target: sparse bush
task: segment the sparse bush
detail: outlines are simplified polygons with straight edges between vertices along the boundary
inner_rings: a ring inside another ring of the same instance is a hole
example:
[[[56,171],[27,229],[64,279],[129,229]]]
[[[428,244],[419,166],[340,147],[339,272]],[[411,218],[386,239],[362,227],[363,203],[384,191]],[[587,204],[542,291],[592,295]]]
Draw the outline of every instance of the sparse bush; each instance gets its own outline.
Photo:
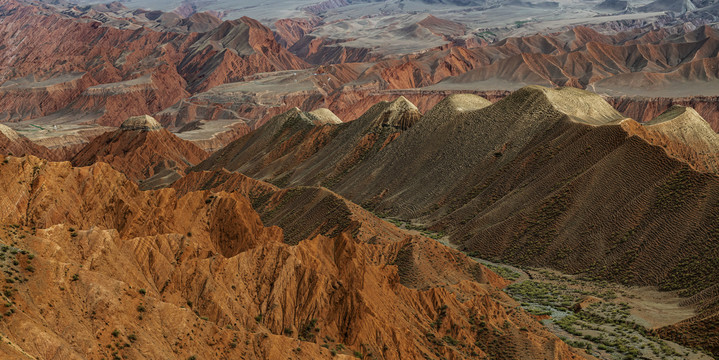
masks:
[[[447,335],[442,338],[442,339],[444,342],[450,345],[455,346],[458,344],[458,341],[452,337],[448,335]]]

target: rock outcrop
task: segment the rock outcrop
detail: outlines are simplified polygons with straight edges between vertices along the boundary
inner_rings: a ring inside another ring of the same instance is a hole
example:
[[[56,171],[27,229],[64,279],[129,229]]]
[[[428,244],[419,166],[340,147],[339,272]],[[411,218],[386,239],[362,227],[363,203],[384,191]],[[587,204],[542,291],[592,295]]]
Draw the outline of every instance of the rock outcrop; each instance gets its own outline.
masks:
[[[72,122],[77,113],[91,114],[95,122],[116,127],[129,116],[159,112],[195,92],[259,72],[307,68],[307,64],[280,46],[275,40],[272,31],[255,20],[247,18],[215,25],[209,20],[205,35],[183,31],[168,31],[173,25],[154,26],[148,24],[162,17],[161,13],[152,15],[142,11],[129,15],[129,19],[148,26],[128,24],[128,13],[114,14],[110,8],[101,10],[103,22],[83,20],[83,15],[70,11],[61,11],[62,5],[45,6],[9,0],[0,3],[4,20],[0,29],[0,64],[7,70],[0,74],[0,96],[3,100],[0,110],[0,120],[15,121],[37,118],[55,113]],[[205,21],[191,18],[186,21],[179,19],[176,25],[193,27],[190,23]],[[63,46],[45,41],[58,37],[63,37]],[[50,59],[47,61],[25,61],[28,59]],[[44,46],[27,46],[31,43]]]
[[[257,73],[294,69],[308,68],[310,66],[282,47],[277,43],[271,30],[253,19],[244,17],[237,20],[223,22],[220,26],[204,34],[188,48],[188,52],[178,66],[180,73],[188,80],[190,92],[197,92],[206,90],[217,85],[239,80],[243,77]]]

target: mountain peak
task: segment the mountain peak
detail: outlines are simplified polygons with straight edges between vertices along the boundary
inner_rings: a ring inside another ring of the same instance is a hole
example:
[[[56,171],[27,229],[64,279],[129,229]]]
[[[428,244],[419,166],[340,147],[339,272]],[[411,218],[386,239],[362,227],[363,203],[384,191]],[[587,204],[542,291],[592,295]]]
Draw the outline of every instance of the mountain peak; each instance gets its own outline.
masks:
[[[150,131],[159,130],[163,128],[154,118],[148,115],[142,115],[138,116],[133,116],[129,118],[122,123],[120,127],[121,130],[133,130]]]
[[[670,137],[699,149],[704,150],[708,153],[719,154],[719,135],[714,131],[706,120],[692,108],[675,105],[654,119],[644,124],[648,129],[659,131]]]
[[[443,99],[429,111],[438,111],[454,113],[477,110],[488,106],[492,104],[490,101],[480,96],[472,94],[451,94]]]
[[[654,119],[644,124],[640,125],[632,120],[622,122],[622,126],[631,134],[639,136],[651,144],[662,147],[668,154],[689,164],[698,171],[705,172],[719,173],[719,137],[705,120],[692,108],[675,105]]]
[[[689,124],[694,123],[708,126],[705,120],[692,108],[678,105],[674,105],[658,116],[645,124],[648,126],[654,126],[666,123],[672,122],[676,123],[680,122]]]
[[[330,110],[326,108],[319,108],[309,112],[309,114],[314,116],[316,118],[315,125],[334,124],[341,124],[342,120],[338,117]]]
[[[419,126],[424,126],[432,127],[449,122],[457,121],[458,115],[481,109],[486,107],[492,105],[492,102],[480,96],[472,94],[451,94],[443,99],[424,114]]]
[[[410,109],[417,110],[417,107],[407,99],[403,96],[399,96],[398,98],[393,101],[389,104],[390,109],[405,110]]]
[[[403,96],[401,96],[388,104],[387,104],[385,109],[380,115],[378,119],[378,125],[383,126],[390,126],[404,130],[405,130],[411,127],[420,119],[421,115],[417,107]]]
[[[600,96],[591,92],[570,87],[549,88],[535,85],[525,87],[509,96],[532,93],[542,96],[554,109],[569,116],[575,121],[592,125],[601,125],[621,120],[625,118]]]

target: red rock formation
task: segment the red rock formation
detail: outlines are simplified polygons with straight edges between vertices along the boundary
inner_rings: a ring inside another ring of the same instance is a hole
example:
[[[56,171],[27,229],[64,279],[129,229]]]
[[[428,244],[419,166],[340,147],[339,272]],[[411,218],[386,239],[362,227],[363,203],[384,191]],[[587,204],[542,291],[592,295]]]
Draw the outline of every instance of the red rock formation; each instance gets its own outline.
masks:
[[[161,64],[176,64],[181,57],[181,53],[191,38],[177,33],[166,33],[143,29],[136,31],[105,27],[94,21],[83,22],[54,13],[38,6],[20,4],[12,0],[6,0],[0,3],[4,19],[0,27],[0,43],[4,47],[0,52],[0,65],[4,70],[0,75],[0,81],[6,81],[1,92],[4,100],[1,110],[6,118],[25,119],[46,115],[65,107],[83,95],[90,98],[105,90],[92,89],[86,92],[91,85],[114,83],[145,77],[152,79],[149,85],[140,89],[120,85],[107,95],[114,96],[121,92],[120,101],[132,100],[146,110],[158,111],[185,96],[184,83],[173,67]],[[112,112],[120,107],[113,107],[112,100],[86,100],[80,102],[75,106],[85,111],[107,113],[103,123],[119,125],[122,120]],[[11,85],[7,80],[16,79],[17,86]],[[124,107],[125,112],[133,112],[132,108]],[[62,37],[62,43],[55,40]]]
[[[122,29],[92,21],[82,21],[40,6],[5,0],[0,3],[4,19],[0,27],[0,65],[5,70],[0,72],[0,96],[4,101],[0,108],[0,119],[16,121],[44,116],[65,108],[98,115],[98,123],[117,126],[128,116],[157,112],[188,96],[188,91],[202,90],[258,72],[307,68],[307,64],[281,47],[275,40],[272,32],[257,21],[247,18],[232,22],[226,22],[202,36],[192,33],[163,32],[142,28],[136,30]],[[48,41],[59,37],[63,38],[64,42]]]
[[[22,280],[5,286],[5,296],[12,310],[1,321],[5,345],[0,348],[4,358],[26,353],[35,357],[79,358],[121,356],[225,357],[325,359],[355,353],[398,359],[421,357],[459,359],[475,354],[505,359],[545,357],[559,359],[577,359],[586,357],[546,331],[531,316],[514,308],[518,305],[492,285],[500,279],[466,257],[429,239],[410,237],[383,244],[366,244],[341,231],[334,237],[317,235],[290,246],[282,242],[282,229],[265,226],[251,207],[252,202],[239,192],[190,191],[180,195],[174,190],[144,191],[102,162],[86,168],[72,168],[69,163],[48,163],[35,158],[9,158],[0,173],[1,181],[10,185],[0,189],[1,242],[11,250],[4,255],[18,262],[6,266]],[[277,196],[291,196],[291,191],[283,190]],[[444,345],[448,338],[460,345]]]
[[[312,64],[350,63],[357,62],[369,62],[378,60],[381,56],[371,53],[371,49],[367,48],[336,45],[346,40],[322,38],[309,35],[305,35],[294,43],[289,49],[292,53],[297,54],[299,57]]]
[[[194,144],[179,138],[165,129],[151,117],[145,115],[128,118],[117,131],[109,132],[97,137],[88,144],[72,158],[72,163],[76,166],[87,166],[99,162],[105,162],[124,174],[133,181],[140,181],[155,176],[179,176],[188,167],[198,163],[206,157],[207,153]]]
[[[97,83],[88,73],[69,73],[58,77],[36,82],[35,76],[31,74],[21,78],[7,81],[0,86],[0,122],[10,122],[39,117],[58,111],[65,107],[78,97],[84,90]]]
[[[311,31],[316,26],[322,22],[320,18],[313,17],[308,19],[306,18],[282,19],[278,20],[274,24],[277,40],[283,47],[288,48],[292,47],[295,43]]]
[[[245,17],[237,20],[223,22],[220,26],[205,34],[190,46],[189,52],[178,66],[179,71],[188,81],[190,91],[194,92],[206,90],[217,85],[238,80],[245,76],[260,72],[267,72],[281,70],[306,68],[310,66],[282,47],[277,43],[271,30],[253,19]]]
[[[376,78],[379,73],[380,88],[400,89],[431,85],[445,79],[451,87],[460,84],[467,89],[477,88],[488,89],[506,88],[512,84],[541,84],[584,88],[592,84],[620,93],[624,90],[636,92],[644,86],[686,81],[702,84],[719,76],[715,56],[719,47],[719,36],[711,27],[705,26],[681,36],[662,36],[652,31],[641,33],[634,31],[607,36],[585,27],[577,27],[562,33],[505,39],[490,45],[468,50],[460,47],[443,48],[406,56],[399,60],[388,60],[380,62],[360,76],[360,80]]]
[[[69,108],[78,111],[91,113],[101,109],[102,115],[94,121],[99,124],[109,126],[120,126],[123,121],[129,117],[155,113],[174,104],[180,99],[187,97],[189,93],[185,91],[186,81],[173,69],[167,65],[161,65],[150,75],[120,82],[100,84],[86,88],[73,102],[69,104]]]

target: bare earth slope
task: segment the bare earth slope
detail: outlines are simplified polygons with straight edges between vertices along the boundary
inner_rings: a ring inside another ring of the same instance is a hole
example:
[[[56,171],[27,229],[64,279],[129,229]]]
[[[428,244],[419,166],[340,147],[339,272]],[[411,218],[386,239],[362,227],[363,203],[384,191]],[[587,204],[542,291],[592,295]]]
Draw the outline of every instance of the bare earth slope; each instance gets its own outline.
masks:
[[[33,157],[8,157],[0,172],[8,186],[1,188],[0,213],[3,266],[12,282],[6,281],[3,294],[9,310],[0,323],[3,333],[2,357],[15,358],[25,354],[39,358],[58,357],[73,359],[119,356],[128,357],[276,358],[285,357],[313,359],[360,353],[390,359],[423,357],[457,359],[479,356],[507,359],[528,358],[574,359],[583,357],[556,338],[493,286],[502,280],[459,253],[425,239],[408,237],[377,244],[364,243],[340,228],[335,236],[313,235],[294,245],[285,244],[280,227],[265,227],[242,190],[276,191],[280,206],[288,191],[257,183],[236,192],[185,189],[180,193],[173,189],[145,192],[104,163],[74,169],[69,163],[49,163]],[[451,283],[421,262],[429,258],[455,270]],[[223,183],[247,184],[257,181],[241,178]]]

